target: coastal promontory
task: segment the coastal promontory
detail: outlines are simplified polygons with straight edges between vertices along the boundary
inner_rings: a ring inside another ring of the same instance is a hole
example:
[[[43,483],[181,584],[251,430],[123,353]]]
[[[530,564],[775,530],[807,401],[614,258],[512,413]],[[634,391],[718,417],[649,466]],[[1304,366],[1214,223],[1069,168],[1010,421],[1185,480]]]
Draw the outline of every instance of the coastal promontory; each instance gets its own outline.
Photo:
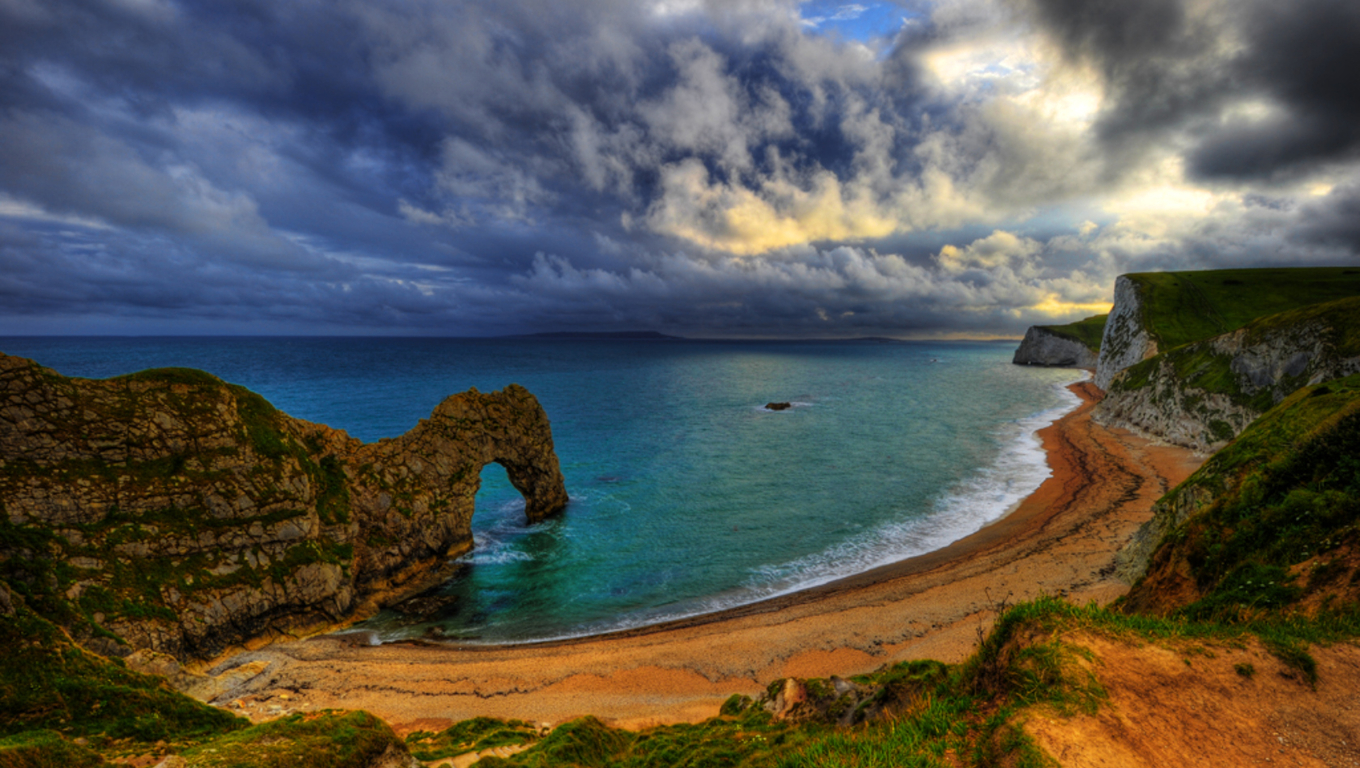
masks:
[[[400,437],[365,444],[342,431],[286,416],[257,394],[195,369],[159,369],[103,380],[68,378],[23,358],[0,355],[0,576],[29,606],[60,622],[82,645],[110,656],[147,648],[188,660],[209,659],[235,646],[335,626],[436,582],[447,561],[473,547],[470,525],[483,465],[499,462],[526,501],[526,518],[533,523],[562,510],[568,501],[547,417],[534,395],[514,384],[492,394],[471,390],[445,398],[428,418]]]
[[[1100,354],[1100,344],[1106,321],[1106,315],[1097,315],[1072,324],[1057,326],[1030,326],[1012,359],[1014,364],[1065,367],[1095,368]]]

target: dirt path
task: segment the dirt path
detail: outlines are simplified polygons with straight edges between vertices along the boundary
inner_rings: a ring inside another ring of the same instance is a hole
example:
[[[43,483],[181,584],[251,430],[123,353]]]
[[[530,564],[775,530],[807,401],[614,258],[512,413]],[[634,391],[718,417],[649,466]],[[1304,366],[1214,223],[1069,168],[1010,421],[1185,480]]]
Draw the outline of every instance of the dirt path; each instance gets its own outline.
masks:
[[[1110,696],[1095,714],[1070,717],[1033,716],[1024,727],[1065,768],[1142,768],[1146,766],[1180,766],[1206,768],[1229,766],[1306,766],[1314,768],[1360,768],[1360,648],[1347,644],[1311,647],[1319,677],[1316,688],[1263,649],[1257,640],[1244,643],[1191,642],[1133,643],[1077,634],[1062,639],[1094,652],[1092,670]]]
[[[1109,601],[1127,589],[1112,576],[1114,552],[1150,514],[1151,503],[1194,470],[1201,461],[1183,449],[1155,446],[1126,432],[1096,425],[1089,416],[1100,390],[1085,382],[1070,387],[1084,400],[1080,407],[1040,433],[1054,474],[1008,517],[942,550],[795,595],[659,627],[570,642],[493,648],[433,647],[403,643],[368,648],[330,637],[278,645],[236,657],[232,663],[266,660],[270,668],[252,683],[253,694],[241,697],[242,711],[256,717],[323,707],[367,709],[403,730],[426,729],[483,714],[553,724],[588,713],[625,728],[701,719],[715,715],[721,702],[732,693],[755,694],[776,677],[850,675],[909,658],[964,659],[992,614],[991,604],[1007,596],[1019,601],[1046,592],[1081,600]]]

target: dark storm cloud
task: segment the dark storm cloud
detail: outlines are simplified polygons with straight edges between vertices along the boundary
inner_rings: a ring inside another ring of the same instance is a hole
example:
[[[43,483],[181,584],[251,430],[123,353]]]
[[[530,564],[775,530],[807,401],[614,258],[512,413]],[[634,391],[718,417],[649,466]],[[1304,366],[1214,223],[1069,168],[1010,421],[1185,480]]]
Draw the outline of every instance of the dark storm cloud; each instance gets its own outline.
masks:
[[[1261,0],[1190,4],[1184,0],[1030,0],[1039,20],[1072,59],[1092,64],[1104,79],[1112,99],[1101,119],[1102,132],[1112,148],[1135,149],[1147,142],[1165,139],[1169,132],[1188,131],[1192,143],[1187,155],[1191,170],[1204,177],[1248,178],[1309,169],[1320,163],[1353,158],[1360,143],[1360,89],[1354,87],[1354,72],[1360,71],[1360,6],[1349,0],[1301,0],[1285,3]],[[1236,115],[1231,108],[1252,100],[1266,101],[1274,108],[1269,115]]]
[[[1294,231],[1293,238],[1302,243],[1345,248],[1353,253],[1360,253],[1360,176],[1334,188],[1328,195],[1305,206],[1302,211],[1300,226]]]
[[[1355,156],[1360,146],[1360,88],[1356,88],[1356,72],[1360,72],[1360,5],[1344,0],[1309,0],[1302,2],[1257,4],[1247,15],[1246,30],[1249,52],[1238,60],[1233,74],[1249,88],[1254,87],[1280,105],[1282,114],[1253,123],[1236,121],[1208,134],[1193,156],[1194,169],[1207,176],[1252,177]]]

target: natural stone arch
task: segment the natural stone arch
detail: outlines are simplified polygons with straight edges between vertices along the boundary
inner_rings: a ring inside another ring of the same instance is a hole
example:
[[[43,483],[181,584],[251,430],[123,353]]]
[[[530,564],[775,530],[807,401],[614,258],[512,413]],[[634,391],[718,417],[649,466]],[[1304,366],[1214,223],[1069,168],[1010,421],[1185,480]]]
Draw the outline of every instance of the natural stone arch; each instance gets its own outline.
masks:
[[[372,520],[388,534],[401,538],[420,537],[429,539],[434,551],[443,543],[449,556],[471,547],[471,521],[482,469],[491,462],[503,466],[511,483],[524,497],[527,523],[536,523],[566,507],[568,500],[547,417],[535,397],[521,386],[513,384],[498,392],[482,393],[474,389],[448,397],[419,425],[399,438],[374,443],[358,451],[351,464],[372,464],[380,488],[369,488],[363,504]],[[386,513],[395,505],[400,513],[399,519]],[[432,525],[439,535],[430,539]]]
[[[0,552],[0,559],[34,564],[11,577],[25,582],[21,594],[46,594],[45,612],[68,617],[73,637],[98,651],[120,655],[141,647],[204,660],[251,639],[315,632],[352,620],[445,578],[443,564],[472,547],[471,520],[480,472],[487,463],[498,462],[525,499],[529,523],[563,510],[568,501],[546,414],[531,393],[516,385],[486,395],[473,390],[446,398],[426,420],[402,436],[366,445],[339,430],[291,418],[253,392],[192,369],[161,369],[102,380],[68,378],[22,358],[0,355],[0,509],[9,525],[29,532],[13,539],[33,544]],[[76,567],[55,571],[42,564],[64,562]],[[111,632],[126,644],[106,640]]]

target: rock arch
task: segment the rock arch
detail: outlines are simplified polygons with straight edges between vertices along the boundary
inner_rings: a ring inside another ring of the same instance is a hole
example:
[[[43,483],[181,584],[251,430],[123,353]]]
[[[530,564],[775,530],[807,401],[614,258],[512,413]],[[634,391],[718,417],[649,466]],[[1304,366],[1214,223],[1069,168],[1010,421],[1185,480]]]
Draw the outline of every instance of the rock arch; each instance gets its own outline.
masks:
[[[95,650],[120,655],[145,647],[187,659],[208,659],[249,640],[317,632],[357,618],[441,580],[443,564],[472,547],[471,521],[481,468],[499,462],[525,499],[529,523],[563,510],[568,500],[547,416],[534,396],[517,384],[489,394],[472,390],[446,398],[428,418],[402,436],[365,445],[340,430],[291,418],[254,393],[197,370],[162,369],[103,380],[69,378],[24,359],[0,354],[0,512],[14,535],[0,542],[0,563],[25,564],[0,570],[0,579],[17,580],[42,613],[65,616],[73,636]]]

